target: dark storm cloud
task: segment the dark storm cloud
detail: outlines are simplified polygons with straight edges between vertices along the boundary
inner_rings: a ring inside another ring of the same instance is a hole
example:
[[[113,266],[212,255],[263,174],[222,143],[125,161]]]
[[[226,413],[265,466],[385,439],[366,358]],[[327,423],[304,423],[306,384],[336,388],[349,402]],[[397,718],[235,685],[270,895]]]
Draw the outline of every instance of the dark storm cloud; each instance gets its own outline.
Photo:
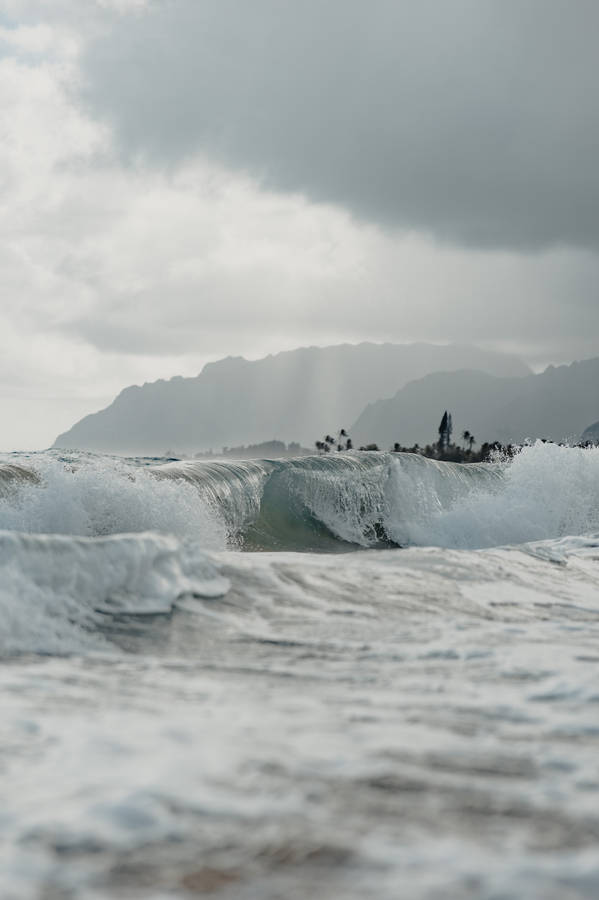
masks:
[[[91,46],[85,63],[89,102],[115,122],[123,149],[168,163],[199,150],[259,175],[268,185],[305,192],[313,198],[340,203],[360,216],[386,224],[430,231],[439,237],[467,245],[533,250],[559,243],[596,249],[599,241],[599,159],[598,72],[599,3],[594,0],[374,0],[174,0],[158,2],[146,12],[119,19],[114,28]]]

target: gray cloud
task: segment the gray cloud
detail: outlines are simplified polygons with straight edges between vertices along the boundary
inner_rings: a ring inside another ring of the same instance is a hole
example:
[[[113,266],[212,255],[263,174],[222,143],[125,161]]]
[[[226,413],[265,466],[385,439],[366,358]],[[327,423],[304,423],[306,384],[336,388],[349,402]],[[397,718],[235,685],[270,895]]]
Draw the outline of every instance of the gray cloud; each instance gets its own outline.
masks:
[[[15,21],[0,21],[0,167],[4,214],[0,220],[0,412],[13,445],[45,444],[57,430],[106,401],[126,384],[177,374],[195,375],[205,361],[229,354],[254,357],[300,345],[367,340],[468,342],[515,352],[536,366],[599,354],[599,260],[595,229],[597,120],[594,114],[594,6],[584,3],[439,2],[431,5],[378,2],[366,4],[213,0],[157,2],[138,0],[56,0],[50,11],[46,0],[0,0]]]
[[[260,176],[266,185],[305,192],[310,197],[340,203],[360,216],[382,223],[432,232],[436,237],[467,245],[532,250],[558,244],[597,248],[599,237],[599,179],[595,176],[599,147],[598,59],[599,5],[593,0],[482,0],[420,1],[296,0],[175,0],[154,3],[146,12],[120,18],[114,28],[92,44],[84,62],[88,102],[114,122],[124,150],[169,163],[200,150]]]

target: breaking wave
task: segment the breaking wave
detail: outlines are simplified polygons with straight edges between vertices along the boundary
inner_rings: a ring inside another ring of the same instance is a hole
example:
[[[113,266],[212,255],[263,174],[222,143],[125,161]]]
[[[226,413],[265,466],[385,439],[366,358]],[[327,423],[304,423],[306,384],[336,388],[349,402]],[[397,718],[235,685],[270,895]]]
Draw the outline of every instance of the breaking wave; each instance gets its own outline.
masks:
[[[0,648],[2,652],[68,653],[105,646],[106,620],[111,617],[168,613],[184,594],[211,597],[226,593],[228,587],[217,551],[228,549],[317,552],[389,547],[438,547],[449,573],[460,568],[456,555],[445,552],[527,544],[525,553],[558,563],[572,554],[596,554],[599,525],[599,449],[584,450],[539,443],[525,449],[512,460],[486,465],[464,465],[436,462],[411,454],[362,453],[252,462],[182,461],[160,465],[81,454],[67,458],[50,452],[0,462]],[[358,582],[381,579],[383,570],[397,580],[402,551],[376,555],[381,566],[354,554],[350,566],[338,567],[339,590],[350,595]],[[294,598],[307,589],[310,578],[330,583],[330,576],[306,556],[293,562],[283,557],[284,583],[290,581]],[[228,554],[224,573],[244,578],[257,597],[269,593],[258,577],[259,563],[254,554]],[[509,552],[500,565],[511,566]]]
[[[96,536],[151,530],[197,541],[204,549],[294,550],[315,552],[383,546],[429,546],[471,549],[589,534],[599,530],[599,450],[562,447],[540,443],[524,448],[512,461],[466,465],[432,461],[413,454],[359,453],[269,461],[185,461],[147,466],[87,454],[67,459],[48,453],[0,464],[0,530]]]
[[[0,530],[95,537],[108,535],[152,531],[196,540],[205,549],[221,549],[226,545],[226,531],[220,510],[206,498],[199,500],[197,492],[189,490],[185,483],[178,480],[157,480],[149,467],[131,464],[119,459],[82,454],[66,457],[51,453],[39,453],[18,461],[0,463]]]
[[[195,545],[184,543],[173,537],[153,534],[126,535],[100,538],[21,534],[4,531],[0,533],[0,648],[2,656],[26,652],[69,654],[92,648],[101,649],[105,644],[101,627],[108,617],[123,615],[152,615],[169,613],[178,598],[186,595],[213,597],[227,593],[228,583]]]
[[[325,551],[357,547],[431,545],[449,548],[475,549],[593,533],[599,530],[599,449],[570,448],[540,443],[523,449],[512,461],[467,465],[438,462],[411,454],[370,453],[255,463],[172,463],[154,471],[163,480],[187,480],[223,515],[229,536],[246,549]]]
[[[523,449],[512,459],[496,466],[497,481],[481,480],[470,490],[458,493],[447,502],[439,486],[429,476],[416,485],[402,464],[394,469],[394,514],[388,530],[398,542],[414,545],[431,545],[449,548],[475,549],[563,538],[569,536],[592,534],[599,530],[599,448],[573,448],[539,442]]]

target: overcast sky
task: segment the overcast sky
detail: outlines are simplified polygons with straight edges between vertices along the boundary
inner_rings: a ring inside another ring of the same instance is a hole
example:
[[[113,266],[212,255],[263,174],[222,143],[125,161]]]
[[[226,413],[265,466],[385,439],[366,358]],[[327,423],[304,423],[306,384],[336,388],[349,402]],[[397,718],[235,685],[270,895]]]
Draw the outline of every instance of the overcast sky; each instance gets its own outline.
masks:
[[[599,53],[599,3],[592,0],[195,0],[0,0],[0,449],[45,447],[82,415],[106,405],[123,386],[176,374],[195,375],[206,361],[230,354],[254,357],[301,345],[367,340],[466,342],[517,352],[535,367],[599,354]]]

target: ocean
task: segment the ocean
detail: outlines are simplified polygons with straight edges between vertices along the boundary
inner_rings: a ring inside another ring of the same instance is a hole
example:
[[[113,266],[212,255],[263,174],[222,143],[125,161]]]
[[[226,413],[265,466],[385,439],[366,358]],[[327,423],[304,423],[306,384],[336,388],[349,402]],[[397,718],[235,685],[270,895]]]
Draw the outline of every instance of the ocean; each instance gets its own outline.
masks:
[[[599,452],[537,443],[508,461],[477,465],[444,464],[409,454],[353,453],[270,461],[177,461],[126,459],[53,451],[0,457],[0,642],[1,714],[0,895],[3,900],[153,900],[207,895],[236,900],[302,900],[306,898],[444,900],[571,900],[599,895]]]

